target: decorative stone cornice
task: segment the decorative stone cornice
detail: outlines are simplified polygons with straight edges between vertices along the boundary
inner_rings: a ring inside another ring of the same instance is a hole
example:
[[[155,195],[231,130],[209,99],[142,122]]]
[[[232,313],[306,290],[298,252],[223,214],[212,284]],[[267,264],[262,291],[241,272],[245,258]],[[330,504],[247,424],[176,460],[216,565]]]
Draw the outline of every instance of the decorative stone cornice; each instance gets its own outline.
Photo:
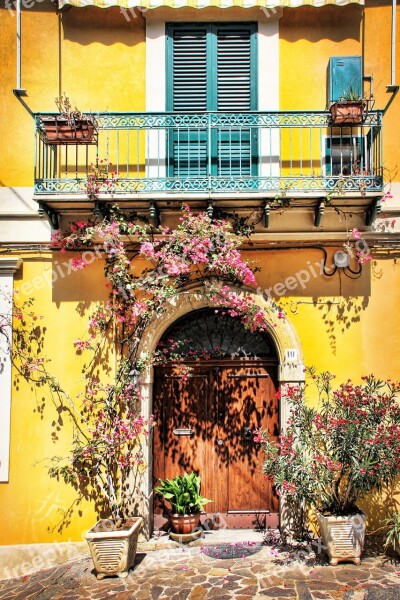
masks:
[[[0,257],[0,275],[14,275],[20,267],[22,263],[22,259],[18,257]]]

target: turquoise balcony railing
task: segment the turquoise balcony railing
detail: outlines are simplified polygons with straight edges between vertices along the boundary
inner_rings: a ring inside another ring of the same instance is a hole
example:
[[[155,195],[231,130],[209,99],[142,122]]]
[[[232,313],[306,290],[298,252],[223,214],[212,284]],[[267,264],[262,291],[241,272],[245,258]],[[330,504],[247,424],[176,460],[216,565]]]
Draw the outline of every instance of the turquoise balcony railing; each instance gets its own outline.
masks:
[[[98,134],[94,144],[55,145],[44,139],[40,116],[36,115],[35,166],[35,197],[61,196],[66,199],[85,194],[85,180],[93,165],[100,164],[103,174],[98,183],[99,194],[133,198],[178,195],[205,196],[243,194],[275,198],[280,195],[301,196],[351,195],[378,196],[382,191],[382,111],[368,111],[361,124],[333,125],[328,111],[312,112],[190,113],[103,113],[96,115]],[[110,184],[111,173],[115,173]]]

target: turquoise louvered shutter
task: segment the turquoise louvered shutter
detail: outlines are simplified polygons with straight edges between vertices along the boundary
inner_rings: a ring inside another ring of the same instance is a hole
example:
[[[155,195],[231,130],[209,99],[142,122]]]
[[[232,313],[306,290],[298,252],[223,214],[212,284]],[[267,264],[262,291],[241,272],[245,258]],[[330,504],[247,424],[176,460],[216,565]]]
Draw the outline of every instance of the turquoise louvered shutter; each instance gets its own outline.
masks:
[[[230,112],[234,111],[245,112],[256,109],[256,24],[172,24],[167,26],[167,110],[171,111],[200,113],[207,111]],[[249,129],[235,128],[192,129],[188,128],[178,128],[170,135],[169,146],[169,175],[181,177],[195,177],[212,175],[233,176],[254,174],[256,166],[256,142],[257,134]]]
[[[216,109],[220,112],[248,112],[257,108],[256,103],[255,35],[256,31],[254,24],[244,26],[233,25],[220,27],[216,25],[217,65],[216,90],[217,96]],[[238,128],[227,128],[217,130],[217,171],[218,175],[235,177],[255,174],[254,169],[256,162],[257,132],[250,129]]]
[[[207,110],[208,106],[207,47],[208,28],[192,26],[183,28],[169,25],[167,41],[169,50],[167,71],[169,87],[167,101],[167,109],[176,112],[202,112]],[[191,176],[207,176],[207,130],[180,128],[173,131],[169,145],[169,154],[170,174],[184,178]]]

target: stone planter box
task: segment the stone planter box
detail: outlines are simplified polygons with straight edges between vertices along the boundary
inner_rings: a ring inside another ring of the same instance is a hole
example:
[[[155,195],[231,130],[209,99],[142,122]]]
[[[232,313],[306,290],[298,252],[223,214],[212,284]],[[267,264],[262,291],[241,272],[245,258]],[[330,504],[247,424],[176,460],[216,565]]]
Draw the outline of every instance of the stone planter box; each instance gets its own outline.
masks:
[[[133,517],[128,529],[113,529],[114,525],[113,520],[101,520],[90,530],[86,533],[86,537],[92,557],[97,578],[101,579],[107,576],[117,576],[123,578],[127,576],[129,569],[133,566],[135,559],[139,532],[142,525],[142,517]]]
[[[317,517],[320,528],[321,537],[330,561],[330,565],[336,565],[340,562],[350,561],[357,565],[361,564],[361,558],[364,542],[367,516],[361,512],[350,516],[325,516],[317,512]]]

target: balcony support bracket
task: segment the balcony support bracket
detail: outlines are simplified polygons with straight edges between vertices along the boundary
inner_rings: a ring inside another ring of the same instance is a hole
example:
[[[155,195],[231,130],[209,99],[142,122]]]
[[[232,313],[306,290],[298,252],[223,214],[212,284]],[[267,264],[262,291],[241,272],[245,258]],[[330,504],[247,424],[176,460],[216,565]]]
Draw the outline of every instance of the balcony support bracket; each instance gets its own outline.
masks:
[[[45,204],[39,201],[38,206],[38,213],[41,217],[45,215],[46,216],[49,223],[53,230],[55,230],[59,229],[59,217],[58,213],[50,208]]]
[[[374,221],[376,217],[381,211],[382,207],[381,206],[381,200],[382,199],[379,198],[375,199],[372,205],[367,209],[366,214],[366,224],[367,226],[371,226]]]
[[[93,215],[96,217],[103,218],[106,216],[108,206],[105,202],[101,202],[95,199],[93,211]]]
[[[314,225],[315,227],[319,227],[321,223],[322,217],[323,216],[326,204],[325,203],[325,199],[321,199],[318,203],[315,212]]]
[[[267,201],[264,205],[263,216],[263,220],[264,228],[268,229],[269,227],[270,208],[270,205]]]
[[[149,217],[152,224],[155,228],[159,227],[160,223],[160,218],[159,211],[154,201],[150,201],[149,208]]]

